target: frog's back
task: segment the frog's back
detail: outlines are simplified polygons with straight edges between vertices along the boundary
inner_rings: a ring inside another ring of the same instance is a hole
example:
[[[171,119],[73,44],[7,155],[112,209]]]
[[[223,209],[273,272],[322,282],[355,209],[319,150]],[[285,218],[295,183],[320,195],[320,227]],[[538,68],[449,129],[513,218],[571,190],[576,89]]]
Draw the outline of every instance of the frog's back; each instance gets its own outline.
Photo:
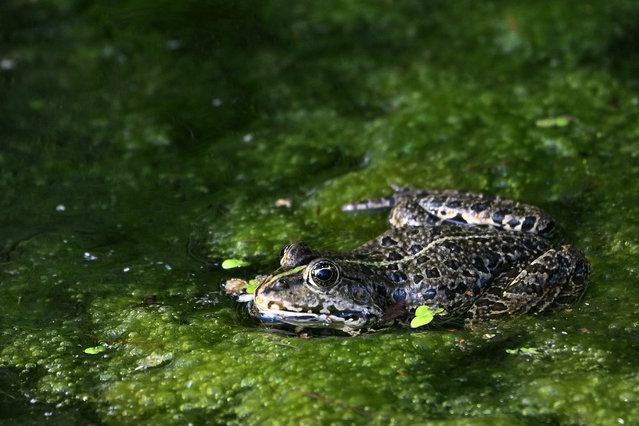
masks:
[[[410,309],[423,305],[443,308],[455,315],[463,314],[489,287],[502,286],[504,273],[518,270],[549,249],[549,241],[537,235],[499,230],[486,226],[451,226],[393,228],[352,252],[352,259],[362,264],[363,271],[376,271],[375,280],[386,284],[387,306],[400,302]]]

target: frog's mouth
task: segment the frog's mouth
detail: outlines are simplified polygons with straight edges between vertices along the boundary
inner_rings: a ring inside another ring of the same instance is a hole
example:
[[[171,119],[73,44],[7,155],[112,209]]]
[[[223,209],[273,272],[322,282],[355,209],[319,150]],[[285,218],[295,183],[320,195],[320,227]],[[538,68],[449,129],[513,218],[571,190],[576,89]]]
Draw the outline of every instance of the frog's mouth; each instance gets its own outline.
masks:
[[[370,325],[375,322],[376,316],[363,312],[351,312],[321,313],[297,312],[282,310],[277,310],[265,308],[253,302],[249,308],[252,315],[263,323],[274,324],[287,324],[297,327],[320,328],[335,328],[345,330],[362,328]]]

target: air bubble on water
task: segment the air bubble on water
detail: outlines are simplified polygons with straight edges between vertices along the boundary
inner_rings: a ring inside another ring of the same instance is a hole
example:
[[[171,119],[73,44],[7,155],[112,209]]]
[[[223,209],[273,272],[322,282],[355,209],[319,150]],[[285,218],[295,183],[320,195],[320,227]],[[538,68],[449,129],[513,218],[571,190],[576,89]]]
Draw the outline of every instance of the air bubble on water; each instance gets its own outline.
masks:
[[[88,261],[92,261],[97,260],[97,257],[88,252],[85,252],[83,256],[84,259]]]
[[[5,70],[11,70],[15,68],[15,60],[8,58],[4,58],[0,60],[0,69]]]

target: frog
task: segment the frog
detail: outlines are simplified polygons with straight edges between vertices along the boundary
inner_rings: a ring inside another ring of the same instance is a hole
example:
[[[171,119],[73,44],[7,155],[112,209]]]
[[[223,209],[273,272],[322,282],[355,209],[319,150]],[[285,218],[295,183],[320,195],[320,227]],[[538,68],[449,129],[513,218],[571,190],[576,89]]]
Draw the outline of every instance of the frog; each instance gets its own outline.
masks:
[[[570,245],[553,246],[550,241],[556,222],[540,208],[490,194],[450,190],[423,190],[393,186],[393,195],[349,204],[342,207],[345,212],[391,209],[389,217],[390,229],[354,250],[342,252],[313,248],[302,241],[286,245],[280,254],[280,266],[271,274],[260,276],[249,307],[250,313],[263,322],[294,327],[297,331],[312,329],[331,329],[353,334],[407,321],[421,305],[435,311],[433,324],[457,324],[469,328],[507,318],[570,309],[582,296],[589,282],[590,264],[582,251]]]

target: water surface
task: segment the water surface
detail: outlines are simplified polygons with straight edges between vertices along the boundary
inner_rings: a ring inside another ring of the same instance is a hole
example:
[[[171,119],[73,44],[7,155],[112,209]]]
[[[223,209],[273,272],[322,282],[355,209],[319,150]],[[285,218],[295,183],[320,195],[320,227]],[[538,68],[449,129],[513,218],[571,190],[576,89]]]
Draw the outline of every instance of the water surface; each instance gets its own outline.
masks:
[[[634,423],[639,419],[638,311],[639,197],[639,90],[639,8],[632,1],[494,2],[226,2],[112,1],[97,5],[84,1],[8,1],[0,4],[0,203],[0,418],[7,423],[107,424],[172,423],[355,423],[594,424]],[[352,249],[386,229],[385,215],[351,216],[339,212],[342,203],[389,193],[389,184],[484,191],[546,208],[561,226],[554,240],[582,248],[593,264],[592,283],[582,302],[570,312],[507,321],[472,331],[440,329],[414,333],[398,330],[349,338],[300,339],[262,332],[219,288],[228,277],[249,278],[275,269],[280,248],[290,241],[304,240],[317,247]],[[252,265],[232,272],[219,267],[225,258],[247,259]],[[276,205],[279,199],[290,199],[291,207]]]

